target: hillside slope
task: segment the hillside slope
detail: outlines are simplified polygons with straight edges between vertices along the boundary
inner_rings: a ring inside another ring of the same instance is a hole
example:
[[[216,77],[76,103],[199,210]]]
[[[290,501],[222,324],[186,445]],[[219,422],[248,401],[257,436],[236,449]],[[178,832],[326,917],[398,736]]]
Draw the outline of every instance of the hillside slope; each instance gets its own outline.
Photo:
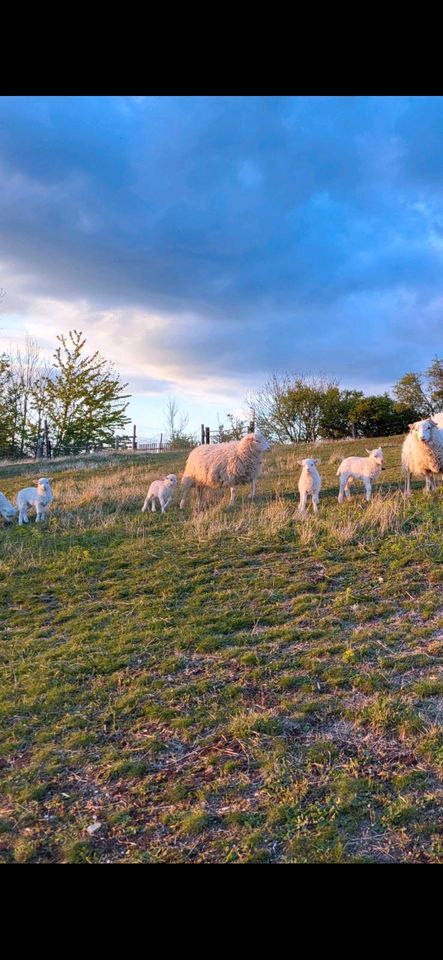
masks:
[[[149,482],[163,472],[181,473],[186,455],[92,457],[37,466],[41,474],[52,477],[55,498],[49,525],[5,525],[0,518],[1,734],[0,859],[4,862],[321,861],[443,862],[443,759],[443,488],[425,498],[418,483],[409,502],[404,502],[400,473],[400,438],[272,448],[253,505],[242,495],[232,510],[226,508],[229,492],[210,493],[205,512],[178,509],[178,496],[165,515],[140,513]],[[356,483],[351,501],[338,506],[337,459],[382,444],[387,464],[370,505]],[[320,455],[323,486],[318,517],[296,518],[298,457]],[[0,466],[0,488],[9,498],[39,475],[34,464]]]

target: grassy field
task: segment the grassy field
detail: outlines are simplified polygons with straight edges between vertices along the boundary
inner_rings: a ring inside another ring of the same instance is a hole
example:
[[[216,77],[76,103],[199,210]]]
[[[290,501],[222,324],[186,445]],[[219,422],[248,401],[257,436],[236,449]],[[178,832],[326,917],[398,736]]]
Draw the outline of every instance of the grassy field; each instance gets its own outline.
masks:
[[[409,502],[403,500],[399,464],[401,437],[295,448],[275,446],[267,458],[256,501],[250,505],[244,489],[233,509],[227,509],[228,492],[211,494],[201,515],[191,505],[180,513],[177,498],[164,516],[139,512],[150,480],[164,472],[181,472],[186,455],[115,455],[60,462],[38,468],[52,478],[55,499],[48,524],[8,525],[0,519],[1,733],[0,861],[14,862],[443,862],[443,487],[426,498],[417,482]],[[381,442],[387,467],[368,506],[357,483],[350,502],[338,506],[337,461]],[[296,518],[297,457],[321,456],[322,492],[319,517]],[[39,476],[34,464],[0,466],[0,489],[10,497]]]

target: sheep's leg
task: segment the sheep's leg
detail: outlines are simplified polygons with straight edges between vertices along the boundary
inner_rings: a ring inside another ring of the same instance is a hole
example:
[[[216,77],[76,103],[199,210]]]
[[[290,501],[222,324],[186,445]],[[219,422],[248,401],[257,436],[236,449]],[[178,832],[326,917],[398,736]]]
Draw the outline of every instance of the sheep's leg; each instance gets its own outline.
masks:
[[[344,497],[344,492],[346,492],[346,496],[350,496],[349,492],[347,488],[347,482],[348,478],[346,474],[340,474],[340,486],[338,498],[338,503],[343,503]]]
[[[231,486],[230,491],[230,500],[228,505],[231,506],[234,504],[236,497],[236,488]]]
[[[405,472],[405,496],[410,496],[411,494],[411,472],[407,469]]]
[[[256,489],[256,482],[255,477],[251,482],[251,490],[248,496],[251,499],[253,499],[255,495]]]
[[[151,512],[156,512],[156,508],[155,497],[152,498],[151,508]]]
[[[307,498],[307,494],[305,490],[304,492],[300,493],[300,497],[299,512],[301,514],[305,512],[306,508]]]
[[[149,505],[149,500],[148,496],[147,496],[144,502],[141,512],[145,512],[148,509]]]
[[[352,477],[348,477],[344,490],[346,496],[349,500],[351,498],[351,494],[350,489],[353,479]]]
[[[27,509],[25,506],[24,508],[20,508],[19,515],[19,525],[21,525],[24,523],[28,523],[29,519],[27,515]]]
[[[366,493],[366,500],[369,502],[371,499],[371,481],[369,478],[365,478],[363,482],[364,482],[365,489]]]
[[[318,513],[319,498],[319,494],[313,494],[312,499],[312,504],[314,513]]]
[[[194,484],[194,479],[189,476],[183,476],[181,483],[183,493],[182,497],[180,501],[180,509],[184,508],[187,495],[189,491]]]

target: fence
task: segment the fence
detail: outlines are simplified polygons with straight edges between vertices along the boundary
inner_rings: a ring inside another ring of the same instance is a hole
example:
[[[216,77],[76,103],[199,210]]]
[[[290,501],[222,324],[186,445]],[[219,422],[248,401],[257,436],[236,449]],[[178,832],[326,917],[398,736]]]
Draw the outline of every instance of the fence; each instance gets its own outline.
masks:
[[[133,425],[132,435],[115,435],[113,445],[106,448],[108,449],[142,451],[148,453],[156,453],[180,449],[177,440],[173,443],[163,440],[163,433],[160,433],[160,440],[137,438],[137,425]],[[49,434],[47,421],[44,421],[44,436],[37,438],[34,455],[35,459],[51,458],[53,454]],[[201,424],[201,443],[205,444],[221,442],[220,429],[216,430]],[[95,451],[97,446],[85,442],[84,449],[78,453],[87,453]],[[252,420],[248,425],[247,432],[254,432],[256,423]],[[183,443],[183,449],[189,449],[189,444]]]

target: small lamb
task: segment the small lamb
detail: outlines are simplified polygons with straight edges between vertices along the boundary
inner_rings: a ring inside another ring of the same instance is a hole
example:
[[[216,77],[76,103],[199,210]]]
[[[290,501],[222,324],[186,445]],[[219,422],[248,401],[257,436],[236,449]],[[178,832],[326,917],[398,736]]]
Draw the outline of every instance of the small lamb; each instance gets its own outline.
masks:
[[[46,519],[47,510],[46,509],[53,500],[53,495],[49,478],[39,478],[37,487],[30,487],[20,490],[16,498],[16,502],[19,513],[19,525],[29,522],[28,511],[28,507],[34,507],[36,512],[36,523]]]
[[[169,474],[151,483],[142,510],[143,513],[148,509],[150,501],[152,500],[152,512],[156,511],[155,501],[158,499],[161,509],[162,515],[173,498],[173,492],[177,482],[177,477],[173,474]]]
[[[368,457],[360,457],[352,456],[344,459],[341,463],[337,471],[337,475],[340,476],[340,488],[337,502],[342,503],[344,499],[344,494],[349,499],[350,493],[349,487],[353,480],[360,480],[364,483],[366,494],[366,500],[370,502],[371,496],[371,487],[372,481],[378,479],[383,467],[384,460],[381,448],[378,448],[371,451],[367,449]]]
[[[0,492],[0,513],[6,521],[10,522],[15,516],[17,512],[16,508],[13,505],[7,498],[4,494]]]
[[[319,495],[321,487],[321,478],[315,464],[322,462],[318,459],[308,458],[296,461],[303,468],[299,480],[298,487],[300,495],[299,514],[305,513],[306,508],[307,498],[311,495],[313,511],[318,513]]]

